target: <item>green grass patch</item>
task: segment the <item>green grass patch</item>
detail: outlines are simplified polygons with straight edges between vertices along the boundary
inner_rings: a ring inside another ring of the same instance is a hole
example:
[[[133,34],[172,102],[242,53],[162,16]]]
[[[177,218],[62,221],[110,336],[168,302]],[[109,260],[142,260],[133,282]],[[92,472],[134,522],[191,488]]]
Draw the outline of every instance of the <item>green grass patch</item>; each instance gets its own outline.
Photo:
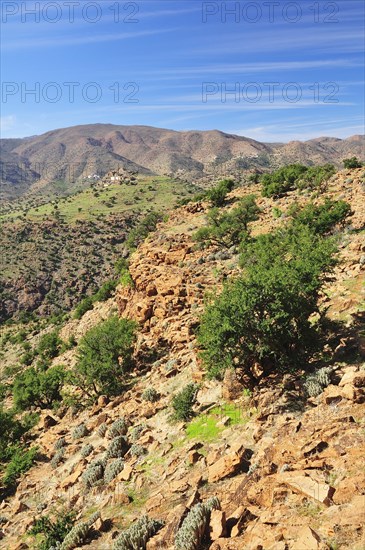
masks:
[[[250,418],[244,409],[232,403],[228,403],[211,409],[208,413],[200,415],[189,423],[186,429],[186,434],[189,439],[196,439],[203,441],[210,442],[216,440],[227,426],[232,426],[247,423]],[[221,419],[229,417],[229,423],[226,425],[220,424]]]
[[[152,207],[157,210],[165,210],[167,204],[173,206],[179,198],[189,195],[187,186],[168,177],[159,176],[139,178],[137,185],[128,185],[112,184],[105,188],[93,189],[89,188],[69,196],[55,199],[46,203],[32,206],[26,206],[26,200],[19,200],[13,208],[5,207],[0,211],[0,221],[6,221],[10,218],[17,220],[23,216],[25,207],[27,211],[26,220],[38,222],[46,218],[54,219],[56,215],[67,223],[74,223],[79,220],[90,220],[100,216],[104,216],[114,213],[126,212],[138,209],[142,211]]]

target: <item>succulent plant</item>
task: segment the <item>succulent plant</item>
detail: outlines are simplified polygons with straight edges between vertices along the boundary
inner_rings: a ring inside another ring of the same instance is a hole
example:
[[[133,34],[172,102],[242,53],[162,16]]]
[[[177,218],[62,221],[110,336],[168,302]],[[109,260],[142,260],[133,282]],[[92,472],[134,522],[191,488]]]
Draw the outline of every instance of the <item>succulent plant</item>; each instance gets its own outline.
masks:
[[[53,469],[57,468],[61,462],[62,462],[64,457],[65,451],[64,447],[63,447],[57,451],[53,457],[51,461],[51,465]]]
[[[63,447],[66,446],[66,441],[64,436],[62,436],[55,442],[54,446],[54,450],[59,450]]]
[[[126,421],[123,417],[118,419],[110,426],[108,433],[108,438],[112,439],[118,436],[122,436],[126,434],[128,430],[128,426]]]
[[[81,450],[81,455],[84,459],[85,458],[91,454],[91,453],[94,449],[93,445],[89,444],[86,444]]]
[[[146,449],[141,445],[137,444],[133,444],[130,448],[129,453],[130,451],[131,456],[134,456],[139,457],[144,455],[145,453],[146,455]]]
[[[145,390],[142,395],[142,399],[143,399],[150,402],[154,402],[158,400],[159,398],[159,393],[152,387],[150,387]]]
[[[106,423],[103,423],[98,427],[97,432],[100,437],[104,437],[107,431],[107,429],[108,427]]]
[[[90,434],[85,424],[83,423],[81,423],[75,428],[72,434],[72,438],[75,439],[80,439]]]
[[[162,521],[151,519],[147,516],[142,516],[139,520],[134,523],[117,538],[113,546],[113,550],[145,550],[148,540],[156,534],[163,525]]]
[[[124,466],[124,461],[120,458],[118,458],[106,466],[104,473],[104,479],[105,483],[109,483],[123,470]]]
[[[89,489],[101,480],[102,480],[104,476],[104,472],[106,465],[106,458],[102,459],[97,459],[91,462],[88,467],[85,471],[82,476],[82,481],[85,487]]]
[[[330,367],[323,367],[314,373],[308,376],[304,383],[304,387],[308,396],[311,397],[315,397],[319,395],[323,392],[324,388],[330,384],[331,380],[330,375],[333,369]]]
[[[113,439],[109,445],[106,454],[107,459],[111,458],[121,458],[125,455],[128,450],[128,444],[127,439],[123,436],[118,436]]]
[[[85,541],[93,524],[100,518],[100,512],[95,512],[87,521],[76,524],[68,534],[67,534],[58,550],[72,550],[81,546]]]
[[[199,550],[210,520],[211,511],[214,509],[220,509],[220,505],[219,500],[215,497],[210,498],[204,503],[198,503],[190,510],[177,533],[175,540],[175,546],[177,550]]]
[[[146,427],[146,425],[142,424],[140,424],[136,426],[131,430],[131,438],[134,442],[135,441],[139,438],[140,435]]]

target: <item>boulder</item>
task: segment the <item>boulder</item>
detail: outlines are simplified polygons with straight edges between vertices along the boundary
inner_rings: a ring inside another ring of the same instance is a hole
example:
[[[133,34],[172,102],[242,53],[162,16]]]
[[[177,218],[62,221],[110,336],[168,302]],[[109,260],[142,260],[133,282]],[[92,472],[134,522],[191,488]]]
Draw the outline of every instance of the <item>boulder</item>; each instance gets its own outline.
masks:
[[[225,512],[220,510],[212,510],[210,519],[209,528],[209,532],[211,540],[213,541],[225,536],[226,530],[226,519]]]

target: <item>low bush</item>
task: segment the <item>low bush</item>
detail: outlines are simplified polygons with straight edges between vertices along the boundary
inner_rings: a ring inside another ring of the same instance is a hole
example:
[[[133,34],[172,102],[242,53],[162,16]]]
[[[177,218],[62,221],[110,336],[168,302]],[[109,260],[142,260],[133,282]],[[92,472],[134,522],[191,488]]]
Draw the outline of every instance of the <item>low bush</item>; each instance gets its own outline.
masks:
[[[128,430],[128,425],[125,419],[122,417],[113,422],[110,427],[108,433],[108,438],[112,439],[118,436],[121,436],[126,434]]]
[[[34,405],[43,408],[48,408],[56,402],[60,402],[62,399],[61,391],[65,382],[67,377],[65,369],[62,365],[58,365],[45,370],[32,367],[17,375],[14,381],[13,388],[13,394],[15,407],[19,410],[25,410]]]
[[[53,548],[58,548],[59,546],[64,540],[66,536],[74,526],[76,513],[72,511],[63,511],[56,516],[55,520],[52,521],[48,515],[43,516],[35,520],[32,528],[28,530],[28,534],[34,536],[39,540],[38,535],[42,535],[42,541],[37,543],[37,550],[49,550]]]
[[[237,245],[248,238],[248,224],[258,219],[259,209],[256,203],[254,195],[248,195],[239,202],[238,206],[228,212],[220,212],[217,208],[213,208],[207,215],[208,225],[200,229],[195,233],[194,237],[196,241],[208,245],[215,245],[219,247],[228,248],[232,246]]]
[[[315,233],[321,234],[323,235],[328,233],[338,224],[343,224],[351,213],[351,208],[349,204],[342,200],[337,201],[326,199],[323,204],[317,205],[310,203],[302,207],[295,203],[288,209],[288,214],[293,217],[293,221],[294,225],[306,225]]]
[[[14,486],[21,475],[29,470],[33,465],[35,461],[38,454],[38,447],[32,447],[28,449],[20,445],[16,445],[11,451],[12,453],[11,460],[7,465],[4,472],[3,482],[4,486],[9,488]]]
[[[343,164],[345,169],[349,169],[360,168],[364,165],[364,163],[358,160],[356,156],[346,159],[343,160]]]
[[[174,420],[178,420],[187,421],[191,419],[193,415],[193,406],[196,400],[196,396],[199,386],[193,383],[189,383],[186,387],[173,397],[172,402],[172,406],[174,410],[173,417]]]
[[[255,364],[260,365],[263,377],[276,370],[305,364],[317,348],[319,341],[319,332],[316,325],[311,321],[311,316],[318,311],[318,300],[324,277],[332,268],[335,262],[336,245],[333,240],[316,235],[307,227],[303,226],[257,237],[255,241],[247,245],[241,257],[241,264],[245,272],[235,280],[228,281],[218,298],[212,298],[202,317],[198,338],[202,351],[202,357],[210,375],[220,377],[227,367],[241,367],[253,383],[256,379],[253,368]]]
[[[118,458],[106,466],[104,473],[104,482],[108,484],[109,483],[123,470],[124,466],[124,461],[120,458]]]
[[[80,423],[73,431],[72,436],[73,439],[80,439],[86,437],[88,434],[89,436],[89,431],[84,423]]]
[[[117,436],[110,443],[106,452],[106,456],[108,459],[113,458],[121,458],[125,455],[129,448],[129,446],[127,440],[124,436]]]
[[[266,174],[261,177],[262,189],[262,195],[265,197],[278,197],[282,196],[288,191],[296,189],[311,189],[318,188],[330,178],[336,171],[335,167],[329,164],[318,166],[310,167],[299,164],[292,164],[283,167],[275,171],[270,174]]]
[[[158,401],[159,397],[159,393],[152,387],[150,388],[148,388],[143,392],[142,397],[143,400],[151,402],[154,402]]]
[[[136,334],[137,323],[127,319],[120,319],[116,316],[113,316],[91,329],[86,334],[80,341],[78,348],[78,360],[75,368],[76,382],[79,386],[89,397],[101,395],[115,395],[121,392],[125,374],[132,368],[132,356]]]

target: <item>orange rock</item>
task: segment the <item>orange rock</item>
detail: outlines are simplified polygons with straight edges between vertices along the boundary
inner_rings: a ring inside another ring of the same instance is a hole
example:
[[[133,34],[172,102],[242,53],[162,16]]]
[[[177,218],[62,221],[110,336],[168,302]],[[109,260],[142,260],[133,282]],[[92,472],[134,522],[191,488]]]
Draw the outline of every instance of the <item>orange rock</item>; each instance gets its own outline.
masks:
[[[221,537],[224,537],[226,532],[226,519],[225,512],[220,510],[212,510],[210,520],[209,527],[209,531],[210,537],[212,541],[216,540]]]

